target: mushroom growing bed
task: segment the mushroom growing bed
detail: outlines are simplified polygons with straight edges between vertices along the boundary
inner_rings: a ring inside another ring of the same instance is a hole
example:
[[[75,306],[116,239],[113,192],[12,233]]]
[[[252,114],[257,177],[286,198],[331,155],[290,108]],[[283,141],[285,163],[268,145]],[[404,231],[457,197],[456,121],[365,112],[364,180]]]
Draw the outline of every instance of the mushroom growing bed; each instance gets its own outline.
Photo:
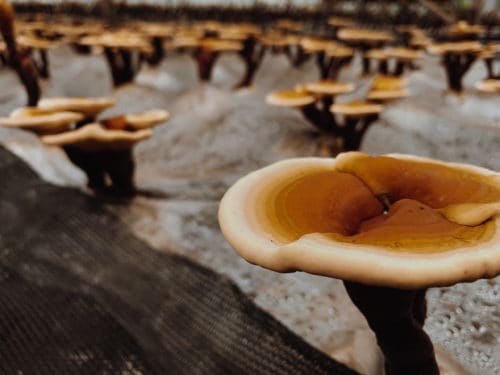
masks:
[[[222,237],[217,222],[218,202],[227,188],[241,176],[272,163],[290,157],[319,156],[322,135],[311,132],[300,113],[266,105],[265,97],[268,92],[287,89],[300,83],[318,81],[318,71],[312,60],[297,69],[292,68],[283,55],[266,55],[250,89],[232,90],[245,69],[237,56],[222,56],[214,68],[212,82],[200,85],[196,76],[196,67],[190,56],[172,54],[156,68],[143,68],[135,82],[114,91],[105,62],[97,56],[78,56],[63,46],[50,51],[52,77],[44,89],[44,96],[114,96],[118,101],[116,107],[105,112],[105,117],[157,108],[169,109],[171,116],[170,124],[154,128],[152,137],[138,146],[135,151],[138,187],[152,194],[135,198],[129,206],[109,206],[140,236],[160,251],[177,252],[230,277],[259,305],[316,347],[364,373],[379,374],[383,365],[375,341],[364,319],[351,303],[340,281],[301,273],[281,275],[248,264],[235,253]],[[371,154],[407,153],[449,161],[468,163],[500,171],[500,115],[495,97],[477,95],[472,85],[486,76],[482,64],[475,64],[463,80],[466,90],[461,98],[445,95],[446,79],[436,57],[428,56],[421,61],[423,69],[407,75],[411,97],[389,104],[367,133],[360,150]],[[461,369],[467,374],[493,375],[500,371],[499,343],[500,329],[500,278],[428,290],[428,317],[425,327],[436,348],[438,359]],[[21,130],[0,128],[0,142],[30,163],[38,173],[51,182],[83,188],[85,184],[84,175],[70,164],[62,152],[44,147],[35,136]],[[0,73],[0,114],[4,116],[24,104],[25,96],[15,76],[4,68]],[[338,80],[357,83],[359,90],[342,98],[341,102],[361,99],[370,86],[370,78],[359,79],[360,61],[356,59],[352,66],[343,70]]]

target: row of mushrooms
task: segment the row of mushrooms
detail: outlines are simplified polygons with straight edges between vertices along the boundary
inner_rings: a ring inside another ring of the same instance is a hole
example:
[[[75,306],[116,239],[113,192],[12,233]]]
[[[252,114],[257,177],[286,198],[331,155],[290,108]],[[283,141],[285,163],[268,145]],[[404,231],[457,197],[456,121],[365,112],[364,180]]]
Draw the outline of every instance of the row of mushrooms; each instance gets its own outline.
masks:
[[[115,105],[115,99],[107,97],[99,98],[63,98],[55,97],[41,99],[36,107],[25,107],[15,110],[7,117],[0,118],[0,126],[23,129],[37,134],[43,143],[49,146],[61,147],[71,162],[78,167],[86,174],[88,187],[93,193],[125,197],[134,196],[137,192],[134,181],[134,175],[135,165],[132,152],[135,144],[152,136],[152,127],[167,122],[170,114],[162,109],[103,118],[98,118],[99,114],[105,110]]]
[[[137,22],[117,27],[94,21],[82,23],[31,21],[21,21],[16,24],[20,39],[19,44],[33,50],[38,50],[40,56],[36,65],[42,77],[49,77],[47,50],[61,44],[69,44],[81,53],[103,53],[110,67],[114,85],[118,86],[133,81],[143,62],[156,66],[169,52],[189,52],[197,63],[199,80],[210,81],[217,58],[224,53],[238,54],[245,65],[245,72],[236,88],[250,86],[266,51],[285,54],[294,66],[298,66],[314,56],[319,69],[319,79],[336,80],[340,70],[351,62],[356,51],[361,54],[363,74],[369,74],[376,63],[379,74],[401,76],[407,68],[416,69],[416,61],[423,57],[423,50],[440,56],[446,71],[450,90],[457,92],[462,90],[462,78],[475,60],[483,59],[488,71],[487,91],[496,86],[490,81],[499,79],[494,71],[494,64],[498,57],[498,44],[484,45],[476,41],[484,31],[483,27],[460,22],[444,29],[439,36],[445,43],[434,43],[423,30],[411,25],[395,27],[393,31],[362,28],[357,27],[354,21],[333,16],[328,22],[329,30],[318,36],[308,30],[304,23],[287,20],[278,20],[267,28],[249,23],[224,23],[213,21],[202,21],[188,25],[174,22]],[[482,90],[485,84],[478,84],[477,89]]]

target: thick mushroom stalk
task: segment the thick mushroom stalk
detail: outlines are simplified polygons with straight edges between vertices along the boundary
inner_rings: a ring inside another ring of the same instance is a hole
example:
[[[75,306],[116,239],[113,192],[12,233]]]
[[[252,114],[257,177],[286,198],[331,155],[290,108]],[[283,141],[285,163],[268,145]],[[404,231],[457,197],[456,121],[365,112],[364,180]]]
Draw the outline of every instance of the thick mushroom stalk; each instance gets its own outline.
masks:
[[[454,43],[446,43],[429,46],[427,50],[431,53],[441,55],[441,62],[445,69],[449,88],[452,92],[459,93],[463,91],[462,79],[475,61],[483,48],[479,42],[456,42]]]
[[[404,374],[409,375],[438,375],[439,372],[432,343],[422,327],[425,321],[426,313],[425,289],[417,290],[406,290],[366,285],[354,282],[344,281],[345,288],[352,301],[365,317],[370,327],[374,332],[385,359],[385,375],[392,375]]]
[[[238,253],[251,263],[279,272],[302,271],[344,280],[348,295],[366,318],[384,355],[387,374],[433,375],[439,373],[431,341],[423,329],[426,316],[425,290],[430,287],[444,286],[500,275],[498,248],[500,240],[500,173],[468,165],[447,163],[405,155],[393,155],[374,157],[358,152],[339,154],[335,159],[305,158],[282,161],[245,176],[229,189],[222,199],[219,211],[219,221],[223,234]]]

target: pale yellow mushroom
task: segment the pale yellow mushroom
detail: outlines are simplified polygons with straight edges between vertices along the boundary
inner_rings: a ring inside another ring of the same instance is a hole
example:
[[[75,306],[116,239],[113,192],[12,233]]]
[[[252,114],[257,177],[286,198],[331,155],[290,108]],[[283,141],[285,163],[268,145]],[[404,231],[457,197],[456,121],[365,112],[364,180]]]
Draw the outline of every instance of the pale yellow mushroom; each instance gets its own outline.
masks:
[[[488,79],[486,80],[480,81],[475,84],[475,88],[479,91],[486,93],[493,93],[500,94],[500,79]]]
[[[145,112],[136,113],[120,116],[110,118],[99,121],[109,129],[126,129],[128,128],[134,130],[150,128],[157,125],[167,122],[169,120],[170,116],[169,112],[162,110],[153,110]]]
[[[313,82],[300,85],[298,88],[302,89],[309,93],[316,95],[325,96],[333,96],[351,93],[355,90],[355,85],[351,83],[337,82],[335,81],[323,80],[321,81]]]

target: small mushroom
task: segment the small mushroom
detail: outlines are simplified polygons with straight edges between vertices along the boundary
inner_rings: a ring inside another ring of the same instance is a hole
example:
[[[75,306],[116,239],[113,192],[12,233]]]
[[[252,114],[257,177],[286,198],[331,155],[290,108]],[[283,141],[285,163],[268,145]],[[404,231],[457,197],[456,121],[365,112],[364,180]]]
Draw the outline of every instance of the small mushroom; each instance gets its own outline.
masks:
[[[237,252],[249,262],[279,272],[300,271],[342,279],[352,300],[365,316],[385,357],[386,374],[439,374],[432,343],[423,329],[426,316],[425,292],[428,287],[444,286],[500,275],[500,259],[497,254],[500,237],[500,174],[481,168],[410,156],[394,155],[375,157],[360,153],[345,153],[335,159],[303,158],[281,161],[243,177],[226,192],[219,207],[219,223],[224,236]]]
[[[363,138],[370,125],[377,120],[379,115],[383,108],[382,105],[365,101],[354,101],[347,103],[334,104],[330,107],[330,111],[335,115],[343,117],[342,126],[342,132],[343,150],[348,151],[357,150],[359,149]],[[334,122],[339,125],[339,120]]]
[[[108,192],[116,196],[131,197],[136,193],[134,178],[135,165],[133,160],[132,147],[137,143],[152,136],[152,131],[148,129],[141,129],[136,131],[116,130],[107,130],[97,123],[93,123],[72,131],[43,137],[41,138],[44,143],[51,146],[61,146],[71,161],[86,173],[88,181],[87,186],[96,193]]]
[[[65,111],[47,111],[32,107],[25,107],[13,111],[9,117],[0,118],[0,126],[18,128],[32,131],[38,134],[45,134],[61,132],[70,128],[72,124],[82,120],[84,116],[80,113]]]
[[[470,24],[466,21],[461,20],[451,25],[444,30],[444,34],[449,40],[458,41],[469,40],[473,40],[480,36],[485,31],[485,27],[481,25],[474,25]]]
[[[199,79],[203,81],[208,81],[210,80],[213,68],[218,57],[223,52],[237,52],[243,49],[243,44],[237,41],[216,39],[212,38],[206,38],[198,41],[198,44],[194,55],[198,66]]]
[[[435,44],[427,47],[427,51],[432,54],[436,54],[441,56],[441,61],[444,66],[446,71],[449,89],[454,92],[459,93],[462,91],[462,78],[472,65],[483,49],[483,46],[477,42],[450,42],[448,43]]]
[[[395,40],[391,33],[385,31],[359,28],[343,28],[338,31],[338,39],[343,41],[349,45],[360,50],[362,55],[363,55],[370,49],[383,47],[385,44]],[[363,74],[369,74],[369,59],[363,56]]]

